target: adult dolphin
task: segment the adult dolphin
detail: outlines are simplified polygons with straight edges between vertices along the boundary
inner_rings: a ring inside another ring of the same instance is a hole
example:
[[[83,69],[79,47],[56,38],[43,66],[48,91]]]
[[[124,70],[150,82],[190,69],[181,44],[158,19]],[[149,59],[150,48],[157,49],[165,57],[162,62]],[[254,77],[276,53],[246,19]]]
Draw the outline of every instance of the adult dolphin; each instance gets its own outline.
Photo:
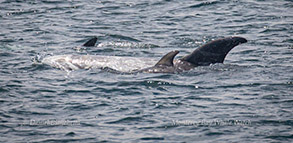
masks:
[[[240,44],[248,42],[245,38],[239,37],[229,37],[225,38],[214,40],[196,49],[190,54],[182,58],[174,60],[175,56],[180,52],[178,51],[172,51],[163,56],[157,63],[154,59],[148,58],[123,57],[115,56],[89,55],[61,55],[46,57],[42,60],[42,63],[58,68],[66,70],[87,69],[93,68],[110,69],[109,71],[120,73],[135,73],[139,72],[150,73],[177,73],[187,71],[192,69],[198,66],[205,66],[216,63],[223,63],[226,56],[234,47]],[[83,46],[86,47],[90,47],[94,46],[97,40],[96,36],[86,42]],[[155,64],[154,66],[148,67],[148,66]]]
[[[218,39],[210,42],[193,51],[192,53],[180,59],[174,61],[174,57],[180,52],[178,51],[172,51],[167,54],[160,59],[159,62],[152,67],[147,68],[140,70],[134,71],[136,72],[157,73],[176,73],[190,70],[198,66],[205,66],[216,63],[223,63],[226,56],[234,47],[240,44],[248,42],[245,38],[241,37],[228,37],[226,38]]]

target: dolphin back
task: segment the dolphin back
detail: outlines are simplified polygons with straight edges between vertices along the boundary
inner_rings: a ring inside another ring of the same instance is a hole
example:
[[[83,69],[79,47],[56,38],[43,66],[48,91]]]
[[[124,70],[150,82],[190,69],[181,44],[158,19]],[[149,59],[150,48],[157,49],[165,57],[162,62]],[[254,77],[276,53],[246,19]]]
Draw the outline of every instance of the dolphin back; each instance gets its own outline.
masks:
[[[141,69],[143,70],[133,71],[136,72],[153,73],[174,73],[175,71],[174,65],[173,61],[175,56],[180,52],[176,50],[174,51],[172,51],[163,56],[156,64],[155,66],[149,68]]]
[[[92,38],[85,43],[82,45],[86,47],[91,47],[95,46],[97,39],[97,37],[94,37]]]
[[[195,50],[190,54],[186,56],[181,59],[182,61],[186,61],[193,64],[195,66],[203,66],[215,63],[223,63],[224,60],[226,56],[229,52],[232,49],[236,46],[242,43],[246,43],[248,41],[244,38],[240,37],[227,37],[229,38],[225,38],[212,41],[200,47]]]

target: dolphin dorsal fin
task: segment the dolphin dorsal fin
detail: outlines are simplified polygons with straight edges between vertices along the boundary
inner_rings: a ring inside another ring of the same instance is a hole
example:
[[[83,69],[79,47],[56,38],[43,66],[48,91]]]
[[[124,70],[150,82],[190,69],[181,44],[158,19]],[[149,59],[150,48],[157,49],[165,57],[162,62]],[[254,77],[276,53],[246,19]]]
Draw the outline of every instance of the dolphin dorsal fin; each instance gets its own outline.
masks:
[[[169,66],[173,66],[173,63],[174,57],[180,52],[176,50],[174,51],[172,51],[163,56],[159,61],[160,62],[157,62],[155,66],[162,65]]]
[[[82,45],[86,47],[91,47],[95,46],[97,39],[97,37],[94,37],[89,40],[84,44]]]
[[[189,62],[195,65],[196,66],[208,65],[214,63],[223,63],[224,60],[226,56],[229,52],[231,50],[236,46],[243,43],[245,43],[248,41],[244,38],[240,37],[229,37],[225,38],[212,41],[200,47],[195,50],[190,54],[182,58],[181,60]]]

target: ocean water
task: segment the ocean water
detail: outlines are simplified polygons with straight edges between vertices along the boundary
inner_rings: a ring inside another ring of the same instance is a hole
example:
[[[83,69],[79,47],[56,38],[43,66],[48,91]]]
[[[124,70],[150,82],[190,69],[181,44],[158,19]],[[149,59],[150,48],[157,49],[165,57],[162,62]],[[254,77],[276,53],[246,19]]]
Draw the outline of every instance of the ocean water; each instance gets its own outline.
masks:
[[[210,0],[206,1],[198,0],[129,0],[125,1],[105,0],[31,0],[27,1],[11,0],[0,0],[0,142],[167,142],[292,142],[293,138],[293,24],[293,0],[287,0]],[[165,54],[173,50],[180,50],[178,57],[183,56],[211,40],[230,36],[243,36],[249,41],[234,48],[227,56],[224,64],[216,64],[203,67],[199,67],[187,72],[176,74],[149,74],[145,73],[131,74],[118,74],[99,69],[77,70],[69,72],[38,63],[36,60],[52,55],[74,54],[81,55],[126,56],[130,57],[159,59]],[[79,49],[75,49],[93,36],[98,36],[98,42],[95,47]]]

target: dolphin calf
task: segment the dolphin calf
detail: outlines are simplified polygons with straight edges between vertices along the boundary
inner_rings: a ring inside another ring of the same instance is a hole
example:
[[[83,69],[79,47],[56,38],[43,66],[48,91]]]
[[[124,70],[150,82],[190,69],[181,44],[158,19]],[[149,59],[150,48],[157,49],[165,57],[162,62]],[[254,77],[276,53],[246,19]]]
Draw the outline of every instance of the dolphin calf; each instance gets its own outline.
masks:
[[[109,68],[119,72],[132,73],[142,72],[145,73],[178,73],[190,70],[198,66],[205,66],[216,63],[223,63],[226,56],[234,47],[240,44],[248,42],[245,38],[241,37],[228,37],[211,41],[196,49],[190,54],[178,59],[174,60],[175,56],[180,52],[176,50],[168,53],[161,58],[157,63],[155,59],[147,58],[122,57],[114,56],[110,56],[88,55],[61,55],[46,57],[42,60],[42,63],[50,65],[50,66],[66,70],[86,69],[95,68]],[[97,40],[96,36],[86,42],[83,46],[88,47],[94,46]]]
[[[132,72],[137,72],[154,73],[173,73],[177,71],[176,66],[175,67],[173,61],[175,56],[180,52],[176,50],[177,51],[172,51],[165,55],[152,67],[147,68],[139,70],[134,71]]]

